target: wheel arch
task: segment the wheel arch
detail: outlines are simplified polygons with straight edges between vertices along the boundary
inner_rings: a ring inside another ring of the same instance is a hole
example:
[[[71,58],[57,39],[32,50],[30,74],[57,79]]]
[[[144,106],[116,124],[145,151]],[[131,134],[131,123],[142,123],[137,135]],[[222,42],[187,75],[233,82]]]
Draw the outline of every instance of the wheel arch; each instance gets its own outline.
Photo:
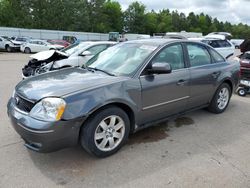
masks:
[[[120,102],[112,102],[105,104],[97,108],[96,108],[89,113],[86,119],[82,125],[81,128],[82,129],[84,125],[85,122],[87,121],[97,113],[100,112],[100,111],[113,106],[117,107],[121,109],[128,115],[130,123],[130,133],[134,132],[135,128],[135,113],[133,109],[128,105],[124,103]],[[81,131],[80,129],[79,133],[81,133]],[[80,136],[79,137],[80,139]]]
[[[229,78],[225,78],[227,79],[224,79],[220,85],[218,87],[222,84],[225,83],[229,85],[231,89],[231,96],[232,96],[234,89],[233,83]]]

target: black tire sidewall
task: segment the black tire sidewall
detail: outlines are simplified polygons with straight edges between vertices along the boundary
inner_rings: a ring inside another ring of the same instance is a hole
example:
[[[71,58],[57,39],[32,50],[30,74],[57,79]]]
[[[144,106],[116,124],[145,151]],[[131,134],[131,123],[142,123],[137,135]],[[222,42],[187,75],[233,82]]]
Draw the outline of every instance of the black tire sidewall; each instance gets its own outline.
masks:
[[[217,113],[215,114],[223,113],[227,108],[230,102],[232,91],[231,87],[226,83],[224,83],[220,85],[218,89],[217,89],[215,94],[208,108],[210,112]],[[228,102],[224,109],[219,109],[217,102],[219,93],[223,88],[225,88],[226,87],[228,89],[229,93],[229,97]]]
[[[105,108],[97,112],[88,119],[81,129],[80,140],[82,147],[89,153],[101,158],[109,156],[117,152],[124,144],[128,138],[130,130],[130,122],[127,114],[121,109],[117,107],[111,106],[106,108]],[[120,117],[124,121],[125,125],[125,133],[123,139],[119,145],[114,149],[110,151],[105,152],[98,149],[95,143],[94,138],[95,131],[98,125],[102,120],[111,115],[116,115]]]
[[[28,53],[32,53],[31,52],[30,48],[26,47],[25,46],[24,52],[28,54]]]
[[[12,52],[12,50],[10,46],[8,44],[6,47],[6,51],[8,52]]]

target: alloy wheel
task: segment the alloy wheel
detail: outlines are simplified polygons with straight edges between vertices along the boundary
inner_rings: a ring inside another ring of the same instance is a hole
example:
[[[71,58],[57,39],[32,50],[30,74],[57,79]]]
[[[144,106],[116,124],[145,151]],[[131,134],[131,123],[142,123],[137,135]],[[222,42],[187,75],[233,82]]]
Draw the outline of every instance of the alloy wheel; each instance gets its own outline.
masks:
[[[226,107],[229,101],[230,95],[229,97],[229,92],[228,88],[224,87],[220,90],[217,101],[217,104],[219,109],[222,110]]]
[[[125,132],[125,124],[121,117],[115,115],[111,115],[101,121],[97,127],[95,131],[94,138],[95,144],[98,149],[102,151],[110,151],[114,149],[120,144],[123,139]]]

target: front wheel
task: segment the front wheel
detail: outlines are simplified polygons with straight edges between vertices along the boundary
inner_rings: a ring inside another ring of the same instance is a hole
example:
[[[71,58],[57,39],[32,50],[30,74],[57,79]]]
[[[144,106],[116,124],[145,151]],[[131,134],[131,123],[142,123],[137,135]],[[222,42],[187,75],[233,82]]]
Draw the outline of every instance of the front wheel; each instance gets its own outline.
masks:
[[[230,86],[226,83],[223,83],[217,90],[208,108],[209,111],[217,114],[221,113],[225,111],[229,103],[231,95],[231,90]]]
[[[31,53],[31,49],[29,47],[25,47],[24,52],[24,53],[28,54]]]
[[[7,52],[12,52],[12,48],[8,45],[5,46],[7,47],[5,47]]]
[[[96,113],[91,117],[87,121],[83,126],[80,138],[82,147],[88,152],[98,157],[106,157],[111,155],[117,152],[122,146],[128,138],[129,133],[130,129],[130,122],[127,114],[123,110],[119,108],[114,106],[109,107],[104,109]]]

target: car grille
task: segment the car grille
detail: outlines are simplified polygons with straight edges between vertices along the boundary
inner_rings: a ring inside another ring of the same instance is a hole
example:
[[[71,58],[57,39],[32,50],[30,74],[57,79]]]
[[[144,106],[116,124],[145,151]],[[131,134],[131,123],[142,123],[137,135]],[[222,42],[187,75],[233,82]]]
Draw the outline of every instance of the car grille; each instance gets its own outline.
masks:
[[[27,100],[22,97],[18,96],[20,95],[15,94],[14,98],[16,107],[20,110],[26,112],[30,112],[32,108],[33,108],[35,104],[34,103]]]

